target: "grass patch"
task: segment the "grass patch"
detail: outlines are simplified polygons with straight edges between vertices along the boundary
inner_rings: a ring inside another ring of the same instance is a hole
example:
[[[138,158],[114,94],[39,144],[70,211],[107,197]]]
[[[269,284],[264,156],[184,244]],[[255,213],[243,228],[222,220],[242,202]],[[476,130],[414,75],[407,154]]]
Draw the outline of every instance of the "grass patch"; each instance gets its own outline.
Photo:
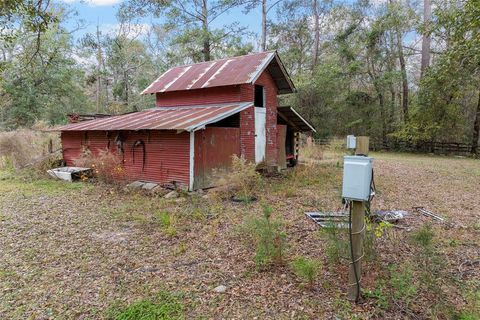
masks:
[[[60,194],[65,192],[76,191],[86,188],[91,188],[94,186],[76,182],[70,182],[62,181],[40,177],[38,177],[38,173],[31,170],[20,170],[16,171],[6,170],[0,170],[0,192],[10,192],[14,191],[28,195],[32,195],[40,193],[43,194]]]
[[[111,307],[107,312],[106,318],[113,320],[168,320],[185,319],[184,313],[185,307],[182,300],[182,295],[178,294],[173,294],[166,291],[160,291],[154,298],[140,300],[122,308],[118,306],[121,304],[117,304]]]
[[[177,229],[175,225],[176,220],[174,215],[168,212],[160,212],[155,214],[155,216],[159,224],[166,235],[170,237],[173,237],[177,235]]]
[[[376,299],[379,307],[387,311],[394,303],[402,305],[404,309],[409,310],[410,305],[417,293],[417,287],[415,284],[413,274],[413,268],[409,263],[405,263],[399,266],[393,266],[388,269],[388,278],[383,278],[379,280],[375,289],[371,291],[368,290],[364,291],[364,296]]]
[[[316,278],[321,268],[321,263],[315,260],[302,257],[297,257],[291,264],[292,269],[297,276],[307,283],[309,287],[313,287]]]

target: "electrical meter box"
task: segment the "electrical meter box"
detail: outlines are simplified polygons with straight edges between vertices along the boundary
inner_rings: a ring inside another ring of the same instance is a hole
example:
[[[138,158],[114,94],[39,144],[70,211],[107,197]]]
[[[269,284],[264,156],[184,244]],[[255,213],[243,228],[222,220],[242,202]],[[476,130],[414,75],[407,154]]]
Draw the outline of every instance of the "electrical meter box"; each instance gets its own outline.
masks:
[[[344,167],[343,178],[342,197],[349,200],[366,201],[369,199],[371,190],[372,168],[373,158],[362,156],[344,156]]]
[[[356,137],[353,135],[349,135],[347,136],[346,145],[347,149],[355,149],[356,147]]]

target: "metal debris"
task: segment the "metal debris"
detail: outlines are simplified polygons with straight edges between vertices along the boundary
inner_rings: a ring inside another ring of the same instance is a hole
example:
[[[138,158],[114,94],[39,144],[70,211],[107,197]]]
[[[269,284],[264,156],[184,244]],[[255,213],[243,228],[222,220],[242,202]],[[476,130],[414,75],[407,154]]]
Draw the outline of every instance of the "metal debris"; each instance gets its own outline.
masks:
[[[91,168],[79,167],[58,167],[60,168],[56,168],[48,170],[47,169],[47,173],[54,178],[55,178],[71,182],[82,177],[82,175],[89,177],[92,175],[92,170]]]
[[[378,210],[372,214],[372,220],[376,222],[381,222],[381,221],[393,223],[398,222],[398,221],[403,219],[408,215],[408,211],[398,210]]]
[[[445,220],[445,219],[435,214],[430,211],[427,210],[423,207],[413,207],[413,209],[421,213],[426,216],[428,216],[440,221],[444,222]]]
[[[305,215],[311,219],[317,224],[324,228],[345,228],[345,229],[349,227],[348,220],[348,215],[344,212],[305,212]]]

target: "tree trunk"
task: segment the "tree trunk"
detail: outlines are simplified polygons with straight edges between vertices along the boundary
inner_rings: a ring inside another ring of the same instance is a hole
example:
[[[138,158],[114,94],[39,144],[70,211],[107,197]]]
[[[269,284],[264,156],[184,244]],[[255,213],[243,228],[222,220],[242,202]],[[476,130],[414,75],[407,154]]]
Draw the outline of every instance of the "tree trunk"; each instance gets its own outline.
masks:
[[[480,133],[480,90],[477,105],[477,107],[473,129],[472,146],[471,150],[472,154],[479,154],[478,143],[479,145]]]
[[[318,62],[319,41],[320,34],[319,27],[319,16],[318,11],[317,0],[313,0],[312,3],[312,7],[314,22],[314,42],[313,51],[312,72],[316,66]]]
[[[202,11],[202,20],[203,34],[203,49],[204,61],[210,61],[211,59],[211,50],[210,37],[208,19],[208,2],[207,0],[203,0]]]
[[[399,30],[396,30],[397,46],[400,68],[401,68],[402,88],[403,93],[402,100],[402,104],[404,123],[408,122],[409,104],[408,105],[409,94],[408,81],[406,69],[406,64],[404,55],[403,50],[402,38]]]
[[[100,113],[101,99],[101,78],[100,73],[101,75],[102,58],[99,27],[97,24],[96,36],[97,38],[97,68],[96,89],[96,113]]]
[[[425,30],[423,31],[422,40],[421,63],[421,77],[423,78],[424,74],[430,63],[430,50],[431,38],[429,34],[429,27],[431,16],[431,0],[424,0],[424,20],[423,25]]]
[[[262,52],[266,51],[266,44],[267,28],[266,24],[267,16],[267,0],[262,0],[262,29],[261,44],[261,48]]]

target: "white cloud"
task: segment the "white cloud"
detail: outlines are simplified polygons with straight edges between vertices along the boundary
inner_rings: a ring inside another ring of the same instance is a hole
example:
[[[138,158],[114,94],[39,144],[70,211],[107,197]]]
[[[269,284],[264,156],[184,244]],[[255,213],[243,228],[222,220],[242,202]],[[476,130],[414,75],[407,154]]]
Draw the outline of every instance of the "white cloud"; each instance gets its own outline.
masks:
[[[122,35],[128,38],[132,39],[144,36],[152,29],[151,25],[146,23],[132,24],[122,24],[119,23],[115,24],[101,24],[100,29],[102,33],[112,35]]]
[[[101,6],[112,6],[122,2],[124,0],[60,0],[63,1],[65,3],[70,4],[77,3],[79,2],[84,3],[92,7]]]

